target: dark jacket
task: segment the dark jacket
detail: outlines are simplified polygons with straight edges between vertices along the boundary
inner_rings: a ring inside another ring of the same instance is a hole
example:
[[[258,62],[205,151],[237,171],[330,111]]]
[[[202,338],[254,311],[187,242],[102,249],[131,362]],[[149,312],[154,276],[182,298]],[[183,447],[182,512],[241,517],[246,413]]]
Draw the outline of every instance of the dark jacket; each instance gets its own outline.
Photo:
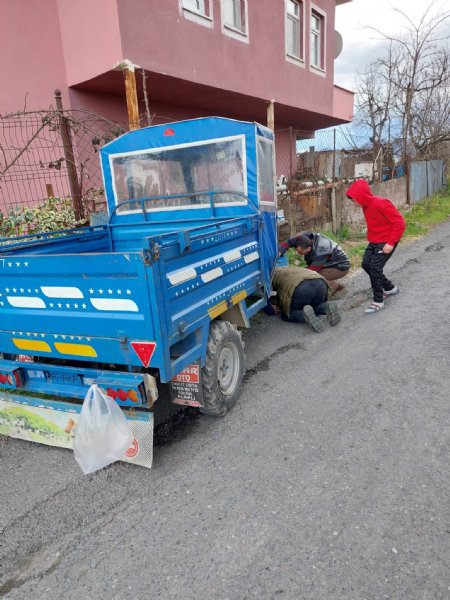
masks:
[[[387,243],[393,246],[401,239],[405,229],[405,222],[401,214],[390,200],[373,195],[368,184],[365,180],[357,180],[347,189],[346,194],[362,207],[367,225],[367,238],[370,243]]]
[[[345,271],[350,268],[350,263],[348,258],[342,247],[326,236],[320,233],[305,232],[304,234],[311,239],[312,244],[312,248],[310,252],[304,256],[307,267],[312,270],[319,271],[324,268],[336,268],[340,270]],[[299,244],[297,242],[298,235],[280,244],[279,250],[282,255],[291,247],[295,247]]]
[[[298,285],[299,285],[306,280],[317,279],[325,280],[329,289],[329,283],[319,274],[313,271],[299,267],[275,267],[272,283],[273,289],[277,292],[282,310],[286,315],[290,315],[290,308],[293,295]]]

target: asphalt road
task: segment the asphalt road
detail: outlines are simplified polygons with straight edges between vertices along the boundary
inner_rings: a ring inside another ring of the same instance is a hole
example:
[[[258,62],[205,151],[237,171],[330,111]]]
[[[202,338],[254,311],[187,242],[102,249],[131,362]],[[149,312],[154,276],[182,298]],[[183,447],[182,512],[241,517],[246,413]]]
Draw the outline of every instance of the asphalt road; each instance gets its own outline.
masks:
[[[35,600],[247,599],[356,600],[438,600],[450,598],[450,482],[449,477],[450,221],[425,238],[399,248],[387,267],[402,294],[387,301],[385,311],[366,317],[362,311],[369,296],[367,276],[362,272],[349,280],[349,293],[341,303],[344,310],[341,324],[318,335],[304,325],[287,324],[274,317],[258,317],[245,338],[249,370],[240,402],[225,419],[187,418],[156,448],[153,470],[118,463],[91,476],[84,476],[69,451],[2,438],[0,452],[1,481],[0,490],[0,598]]]

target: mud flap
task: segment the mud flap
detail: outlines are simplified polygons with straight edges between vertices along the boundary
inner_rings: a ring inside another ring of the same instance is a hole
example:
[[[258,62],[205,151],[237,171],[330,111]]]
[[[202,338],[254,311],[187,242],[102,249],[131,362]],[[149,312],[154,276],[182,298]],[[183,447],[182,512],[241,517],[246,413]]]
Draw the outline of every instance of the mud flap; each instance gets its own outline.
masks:
[[[74,404],[40,399],[28,396],[14,396],[0,392],[0,434],[7,436],[52,446],[73,449],[73,440],[82,404]],[[130,426],[133,437],[133,442],[123,457],[123,461],[149,468],[152,466],[153,452],[153,413],[134,410],[123,410],[124,414]]]
[[[194,407],[203,407],[203,396],[201,382],[201,367],[199,361],[190,365],[174,376],[170,382],[171,403],[175,404]]]

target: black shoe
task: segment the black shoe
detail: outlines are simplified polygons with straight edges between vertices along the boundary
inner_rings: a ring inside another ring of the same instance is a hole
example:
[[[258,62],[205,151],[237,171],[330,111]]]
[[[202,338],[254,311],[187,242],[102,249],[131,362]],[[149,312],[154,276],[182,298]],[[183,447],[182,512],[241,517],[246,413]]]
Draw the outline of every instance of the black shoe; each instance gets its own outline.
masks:
[[[317,332],[323,332],[325,328],[323,323],[321,319],[314,313],[314,309],[310,305],[306,305],[303,309],[304,318],[305,322],[313,328]]]
[[[330,301],[326,303],[326,314],[328,319],[331,326],[334,326],[338,324],[341,320],[341,315],[337,303],[333,301]]]

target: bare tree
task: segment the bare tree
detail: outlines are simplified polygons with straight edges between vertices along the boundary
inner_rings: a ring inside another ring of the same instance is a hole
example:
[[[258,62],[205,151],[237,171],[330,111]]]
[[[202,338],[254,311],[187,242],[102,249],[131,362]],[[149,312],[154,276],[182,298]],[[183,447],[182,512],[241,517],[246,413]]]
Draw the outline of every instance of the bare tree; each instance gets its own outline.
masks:
[[[359,76],[358,90],[360,97],[358,109],[360,120],[371,130],[374,155],[385,144],[395,144],[400,140],[399,150],[403,162],[407,162],[411,157],[433,157],[438,148],[450,139],[450,105],[448,97],[448,88],[450,80],[449,49],[448,45],[450,11],[439,11],[434,0],[425,9],[417,24],[412,20],[408,14],[398,9],[394,9],[404,20],[405,26],[399,35],[388,35],[373,28],[385,41],[382,53],[369,63],[364,73]]]

